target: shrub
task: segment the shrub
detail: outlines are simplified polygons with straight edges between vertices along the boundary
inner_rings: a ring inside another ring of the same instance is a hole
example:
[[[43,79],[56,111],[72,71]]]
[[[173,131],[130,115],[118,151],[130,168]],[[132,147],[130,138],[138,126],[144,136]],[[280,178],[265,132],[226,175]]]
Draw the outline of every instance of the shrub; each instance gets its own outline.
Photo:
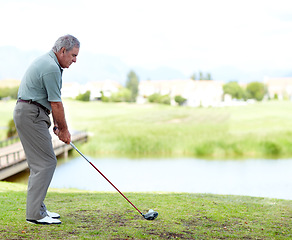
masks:
[[[232,96],[233,99],[243,99],[245,98],[245,94],[243,89],[242,88],[237,82],[233,81],[230,82],[225,84],[224,83],[223,88],[224,94],[228,94]]]
[[[155,93],[153,94],[148,97],[148,101],[151,103],[157,103],[166,104],[170,105],[170,102],[171,100],[169,95],[162,95],[158,93]]]
[[[262,144],[264,153],[271,156],[276,156],[280,155],[282,150],[280,145],[279,145],[276,143],[269,141],[264,141]]]
[[[18,87],[14,87],[8,88],[10,87],[6,87],[4,88],[0,88],[0,99],[8,97],[10,97],[14,99],[17,99],[18,89]]]
[[[17,132],[15,124],[13,119],[11,119],[8,123],[7,138],[14,136],[18,135],[17,134]]]
[[[201,144],[197,144],[199,145],[195,147],[195,151],[194,154],[201,157],[204,156],[211,156],[214,152],[214,143],[212,142],[208,142],[208,141],[206,142]]]
[[[164,104],[170,105],[171,99],[169,95],[162,95],[161,97],[160,95],[159,102],[159,103]]]
[[[185,103],[187,99],[182,97],[183,96],[178,95],[174,97],[176,98],[174,99],[175,101],[176,102],[181,106]]]
[[[153,94],[148,97],[148,101],[151,103],[158,103],[159,101],[160,94],[156,93]]]
[[[267,92],[266,86],[263,83],[259,82],[252,82],[248,84],[246,89],[247,97],[250,99],[254,99],[258,101],[261,101],[264,97]]]
[[[125,88],[121,88],[117,93],[113,93],[110,98],[110,101],[115,102],[131,102],[132,98],[131,99],[132,94],[131,96],[131,91],[129,89]]]
[[[90,99],[90,91],[87,91],[83,94],[79,94],[76,98],[76,100],[83,101],[89,101]]]

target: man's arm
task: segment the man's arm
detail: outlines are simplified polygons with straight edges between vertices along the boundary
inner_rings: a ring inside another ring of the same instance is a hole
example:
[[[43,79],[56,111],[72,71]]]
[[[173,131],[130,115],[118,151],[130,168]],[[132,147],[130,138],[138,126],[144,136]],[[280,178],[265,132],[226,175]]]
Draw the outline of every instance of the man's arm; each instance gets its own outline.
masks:
[[[69,144],[71,141],[71,135],[68,130],[68,128],[65,117],[64,108],[62,102],[51,102],[53,120],[55,125],[58,129],[55,133],[59,138],[59,139],[67,144]]]

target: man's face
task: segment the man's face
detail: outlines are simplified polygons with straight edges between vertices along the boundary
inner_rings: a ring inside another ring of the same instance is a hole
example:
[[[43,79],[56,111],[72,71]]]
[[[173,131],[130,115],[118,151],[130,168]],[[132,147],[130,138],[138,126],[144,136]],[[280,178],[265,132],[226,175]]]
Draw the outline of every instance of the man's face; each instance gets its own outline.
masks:
[[[58,59],[60,64],[62,68],[69,68],[71,64],[76,62],[79,51],[79,48],[75,47],[74,48],[69,51],[68,51],[64,48],[62,48]]]

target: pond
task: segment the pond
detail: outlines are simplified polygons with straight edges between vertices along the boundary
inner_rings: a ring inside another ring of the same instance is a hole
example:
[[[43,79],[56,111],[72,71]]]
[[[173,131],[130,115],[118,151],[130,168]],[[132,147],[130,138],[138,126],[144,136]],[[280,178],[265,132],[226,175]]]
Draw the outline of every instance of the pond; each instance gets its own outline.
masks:
[[[146,192],[150,191],[169,192],[206,193],[234,195],[243,195],[284,199],[288,199],[292,200],[292,159],[280,160],[230,160],[226,161],[218,160],[207,160],[187,158],[179,159],[137,159],[115,158],[102,158],[98,159],[88,158],[121,192]],[[116,191],[91,165],[82,158],[78,157],[57,166],[57,168],[51,184],[51,188],[72,188],[88,190],[105,191]]]

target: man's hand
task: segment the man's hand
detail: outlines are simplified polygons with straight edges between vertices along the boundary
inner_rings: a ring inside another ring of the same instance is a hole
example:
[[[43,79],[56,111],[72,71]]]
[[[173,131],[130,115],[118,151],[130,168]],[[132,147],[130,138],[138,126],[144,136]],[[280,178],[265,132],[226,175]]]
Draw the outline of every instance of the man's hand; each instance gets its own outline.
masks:
[[[68,130],[62,130],[64,131],[59,131],[58,136],[60,140],[67,144],[70,144],[71,140],[71,135]]]
[[[56,125],[55,125],[53,129],[54,133],[58,136],[60,140],[67,144],[70,144],[71,140],[71,135],[69,131],[67,130],[60,131]]]

